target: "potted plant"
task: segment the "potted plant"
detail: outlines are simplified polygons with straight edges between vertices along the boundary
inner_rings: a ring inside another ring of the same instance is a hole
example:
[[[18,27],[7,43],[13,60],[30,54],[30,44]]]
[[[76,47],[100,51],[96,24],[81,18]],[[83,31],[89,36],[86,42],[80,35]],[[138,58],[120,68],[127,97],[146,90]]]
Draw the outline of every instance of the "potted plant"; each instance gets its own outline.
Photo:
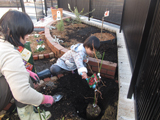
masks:
[[[86,109],[86,113],[87,119],[92,120],[96,119],[99,115],[101,112],[101,108],[97,105],[98,101],[98,95],[99,93],[102,99],[102,95],[100,91],[100,87],[98,85],[99,82],[102,82],[101,79],[100,73],[102,65],[103,58],[104,58],[105,53],[104,51],[100,66],[99,68],[99,62],[97,62],[98,64],[98,72],[96,76],[96,73],[93,73],[92,76],[86,79],[89,85],[89,87],[94,89],[94,102],[89,104],[88,105]],[[98,59],[96,53],[95,48],[94,50],[94,46],[93,48],[95,57],[97,58],[95,59]],[[104,83],[103,84],[104,86]]]
[[[63,8],[58,8],[57,4],[55,8],[53,7],[51,7],[51,9],[53,20],[57,20],[57,18],[61,17],[62,19],[63,15]]]

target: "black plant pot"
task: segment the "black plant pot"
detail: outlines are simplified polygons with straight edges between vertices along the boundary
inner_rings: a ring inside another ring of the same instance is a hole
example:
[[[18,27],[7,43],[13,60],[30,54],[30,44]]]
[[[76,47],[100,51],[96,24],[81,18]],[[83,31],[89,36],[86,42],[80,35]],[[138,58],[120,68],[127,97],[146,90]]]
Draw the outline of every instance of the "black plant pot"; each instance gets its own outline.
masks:
[[[98,105],[94,106],[93,104],[88,104],[87,109],[86,107],[86,112],[87,120],[96,120],[96,118],[100,115],[101,111],[100,107]]]

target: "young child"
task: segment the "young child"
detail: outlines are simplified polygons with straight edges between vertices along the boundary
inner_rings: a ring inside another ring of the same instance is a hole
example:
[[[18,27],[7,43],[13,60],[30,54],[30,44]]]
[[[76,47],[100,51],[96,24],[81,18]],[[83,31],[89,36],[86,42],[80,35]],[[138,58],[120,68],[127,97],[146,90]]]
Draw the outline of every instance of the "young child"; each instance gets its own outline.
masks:
[[[88,63],[88,56],[92,56],[94,53],[93,48],[93,46],[96,51],[99,48],[100,44],[100,42],[98,38],[94,36],[91,36],[87,39],[86,39],[84,43],[79,43],[75,45],[72,45],[69,51],[67,52],[57,60],[57,62],[50,67],[50,70],[48,69],[42,71],[36,74],[38,75],[40,79],[45,79],[43,78],[50,77],[52,75],[56,75],[56,74],[61,72],[64,71],[72,71],[77,69],[78,70],[78,74],[82,76],[82,79],[86,79],[87,77],[87,71],[88,73],[86,66],[87,61]]]

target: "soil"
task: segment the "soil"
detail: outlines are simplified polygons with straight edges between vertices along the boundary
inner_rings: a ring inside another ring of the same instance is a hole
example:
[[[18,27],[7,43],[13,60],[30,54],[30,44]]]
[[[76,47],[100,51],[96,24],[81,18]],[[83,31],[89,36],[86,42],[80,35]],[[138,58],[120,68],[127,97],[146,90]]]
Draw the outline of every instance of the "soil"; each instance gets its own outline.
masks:
[[[105,53],[105,55],[104,60],[105,60],[117,63],[117,49],[116,38],[116,34],[112,32],[105,30],[102,31],[102,39],[101,36],[101,29],[82,23],[81,24],[75,23],[73,25],[73,21],[66,19],[68,20],[64,20],[64,30],[62,31],[61,32],[56,29],[52,29],[50,32],[51,35],[54,39],[54,35],[59,38],[59,39],[65,41],[62,43],[63,42],[59,43],[64,47],[69,49],[71,45],[79,43],[83,43],[89,36],[93,35],[97,37],[101,42],[101,44],[98,50],[100,53],[102,57],[104,51]],[[58,22],[56,22],[51,25],[52,26],[56,27],[57,23]]]
[[[37,88],[37,90],[44,94],[55,95],[53,94],[59,93],[63,93],[63,98],[58,102],[54,104],[53,105],[53,106],[48,108],[43,106],[42,104],[39,109],[44,109],[45,111],[49,111],[52,113],[52,117],[48,120],[63,120],[61,119],[68,120],[87,120],[86,111],[87,105],[91,103],[92,104],[94,100],[94,90],[91,88],[89,88],[88,83],[78,75],[77,71],[76,70],[74,74],[69,72],[64,74],[65,75],[57,80],[52,80],[48,82],[45,82],[41,87]],[[115,80],[104,78],[102,78],[103,83],[103,85],[101,81],[98,86],[99,86],[102,96],[101,97],[99,93],[98,96],[98,104],[101,109],[101,113],[100,113],[99,117],[96,118],[96,120],[116,120],[117,112],[118,92],[118,83],[115,82]],[[50,63],[46,60],[42,60],[46,62],[45,67],[47,63]],[[40,70],[36,67],[36,68],[38,72]],[[35,62],[35,63],[36,66],[39,65]]]

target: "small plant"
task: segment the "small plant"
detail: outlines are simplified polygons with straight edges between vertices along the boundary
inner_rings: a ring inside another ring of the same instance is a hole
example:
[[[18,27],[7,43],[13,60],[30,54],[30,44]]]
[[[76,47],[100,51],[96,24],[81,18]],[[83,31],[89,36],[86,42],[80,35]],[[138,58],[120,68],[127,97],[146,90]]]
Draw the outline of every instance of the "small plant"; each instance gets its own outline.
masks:
[[[55,8],[58,9],[58,5],[56,5]]]
[[[35,52],[40,52],[45,50],[45,45],[37,45],[37,50],[36,48]]]
[[[95,48],[94,49],[94,45],[92,42],[93,50],[94,54],[97,61],[98,67],[98,71],[97,76],[95,72],[94,74],[92,70],[90,67],[89,65],[89,67],[93,75],[89,78],[88,77],[87,81],[89,84],[90,88],[96,89],[93,91],[95,92],[94,97],[94,101],[93,106],[95,107],[97,104],[97,100],[98,98],[97,93],[100,93],[101,94],[99,86],[98,88],[98,83],[101,82],[101,78],[100,73],[102,65],[102,64],[104,57],[105,53],[104,51],[102,58],[100,66],[99,63]]]
[[[38,45],[42,45],[44,42],[44,41],[40,39],[41,40],[36,40],[38,44]]]
[[[60,43],[61,42],[65,42],[63,40],[59,40],[59,38],[57,38],[54,34],[55,39],[54,37],[53,41],[58,43],[59,45]]]
[[[96,55],[98,59],[101,59],[102,57],[101,53],[98,51],[96,51]]]
[[[65,117],[61,118],[63,119],[55,119],[58,120],[65,120]]]
[[[94,44],[92,44],[93,46],[94,55],[95,55],[97,61],[98,67],[98,71],[97,75],[95,72],[94,74],[90,66],[89,65],[88,63],[88,65],[91,71],[93,75],[90,77],[86,79],[89,84],[89,87],[94,89],[94,100],[93,104],[89,104],[87,107],[86,111],[88,118],[88,119],[92,119],[92,118],[94,119],[100,114],[101,110],[99,106],[97,105],[98,101],[98,95],[100,94],[101,99],[103,99],[102,96],[102,94],[100,90],[101,86],[97,86],[100,85],[97,83],[101,82],[103,83],[104,87],[105,86],[103,82],[101,80],[100,72],[101,70],[103,60],[105,53],[104,51],[102,59],[101,62],[100,66],[99,64],[99,61],[97,57],[95,47],[94,49]]]
[[[41,35],[38,34],[34,34],[34,37],[37,38]]]
[[[37,107],[40,119],[41,120],[42,120],[40,112],[44,113],[42,115],[42,116],[44,120],[49,120],[47,119],[51,116],[50,115],[46,116],[45,110],[43,108],[43,111],[39,109],[41,108]]]
[[[79,23],[81,23],[81,18],[80,17],[82,14],[84,10],[84,8],[79,12],[77,8],[78,7],[74,7],[74,12],[71,8],[69,3],[68,6],[68,7],[71,12],[75,14],[76,18],[74,19]],[[83,14],[83,16],[87,15],[87,14],[91,13],[96,9],[93,9],[93,10],[87,13]]]
[[[64,31],[64,23],[62,18],[56,25],[57,30],[61,32]]]
[[[65,21],[69,23],[70,23],[70,18],[66,18]]]

